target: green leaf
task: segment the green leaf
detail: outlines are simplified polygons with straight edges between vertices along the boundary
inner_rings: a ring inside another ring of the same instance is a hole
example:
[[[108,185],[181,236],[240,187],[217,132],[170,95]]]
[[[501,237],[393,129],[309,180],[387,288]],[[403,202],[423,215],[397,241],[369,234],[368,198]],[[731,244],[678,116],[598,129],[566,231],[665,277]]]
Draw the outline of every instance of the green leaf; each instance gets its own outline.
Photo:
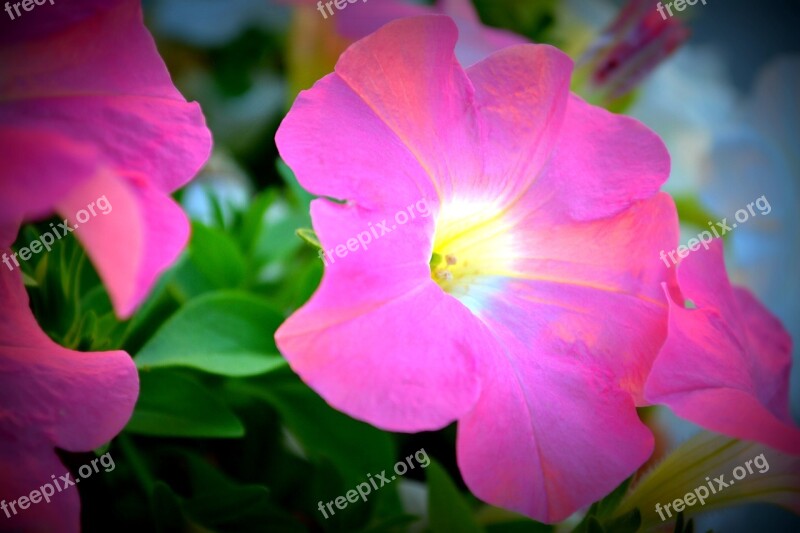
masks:
[[[367,473],[374,473],[391,466],[395,460],[395,448],[390,435],[364,423],[353,419],[335,410],[297,378],[289,368],[283,368],[262,377],[245,381],[230,382],[226,385],[237,391],[269,403],[279,414],[284,424],[299,442],[310,460],[318,464],[326,458],[340,470],[345,486],[354,486],[366,478]]]
[[[217,288],[238,288],[244,280],[246,269],[245,260],[236,242],[223,231],[215,228],[211,228],[196,222],[192,226],[192,237],[190,245],[190,256],[196,268]]]
[[[216,374],[236,377],[257,375],[284,366],[286,361],[279,355],[273,339],[274,332],[283,320],[283,316],[257,297],[230,291],[225,291],[204,295],[190,301],[171,317],[142,348],[134,360],[139,368],[153,368],[175,366],[185,366]]]
[[[241,484],[225,475],[199,455],[187,450],[168,453],[167,457],[185,476],[182,480],[185,491],[182,495],[184,513],[195,522],[214,531],[263,531],[263,524],[269,524],[270,531],[297,531],[300,525],[288,512],[277,507],[270,499],[267,487],[256,484]]]
[[[252,255],[257,239],[265,220],[267,211],[269,207],[277,198],[277,192],[273,189],[269,189],[259,193],[253,200],[243,218],[241,228],[238,235],[242,248],[248,255]]]
[[[296,229],[311,226],[310,216],[307,211],[300,210],[283,198],[279,197],[271,203],[264,215],[263,224],[254,241],[253,257],[256,261],[266,264],[272,261],[285,259],[301,248],[302,241],[296,238]]]
[[[432,460],[426,471],[429,493],[429,512],[430,528],[433,533],[448,533],[455,531],[466,533],[473,532],[481,532],[485,530],[475,521],[472,510],[446,472],[436,461]]]
[[[174,299],[181,304],[185,303],[201,295],[213,292],[220,289],[199,270],[189,253],[185,253],[179,260],[173,270],[168,273],[169,279],[169,284],[168,289]]]
[[[134,315],[127,325],[123,340],[123,349],[133,354],[138,353],[141,348],[166,321],[171,315],[179,309],[181,305],[176,296],[170,289],[175,270],[173,269],[161,276],[145,301]]]
[[[244,436],[244,427],[232,411],[211,392],[194,380],[179,374],[166,371],[140,372],[140,395],[132,417],[125,429],[129,432],[146,435],[168,437],[211,438],[236,438]]]
[[[208,227],[195,221],[192,225],[192,236],[187,253],[182,256],[177,266],[170,274],[172,288],[182,301],[188,301],[200,295],[222,289],[236,289],[245,286],[247,266],[243,255],[236,241],[220,229]]]
[[[322,248],[321,244],[318,237],[313,229],[307,228],[298,228],[295,233],[299,237],[306,242],[312,246],[318,249]]]
[[[695,197],[690,195],[676,195],[674,199],[681,224],[690,225],[704,230],[708,229],[708,222],[719,219],[715,216]]]

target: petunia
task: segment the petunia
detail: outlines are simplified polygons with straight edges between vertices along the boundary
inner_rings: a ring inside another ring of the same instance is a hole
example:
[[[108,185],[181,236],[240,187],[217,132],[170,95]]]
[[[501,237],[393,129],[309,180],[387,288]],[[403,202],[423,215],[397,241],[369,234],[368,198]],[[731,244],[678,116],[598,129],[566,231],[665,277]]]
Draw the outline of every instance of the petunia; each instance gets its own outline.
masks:
[[[174,86],[142,21],[141,8],[137,0],[85,1],[47,3],[16,19],[0,21],[0,148],[0,235],[8,246],[21,222],[57,213],[74,228],[108,289],[117,314],[127,318],[147,294],[159,273],[174,261],[188,239],[189,227],[186,217],[168,195],[190,180],[209,156],[211,138],[198,105],[187,103]],[[103,196],[114,211],[105,216],[78,224],[75,215]]]
[[[780,323],[747,289],[731,286],[724,269],[721,241],[711,243],[708,251],[700,249],[681,261],[677,273],[680,293],[670,300],[668,337],[654,364],[646,385],[646,396],[649,401],[667,405],[679,416],[713,431],[741,439],[759,441],[785,453],[800,454],[800,430],[794,424],[789,413],[789,372],[791,365],[791,339]],[[693,304],[687,310],[682,299],[687,299]]]
[[[300,95],[276,134],[277,147],[304,187],[314,194],[347,201],[314,200],[311,210],[314,227],[326,252],[327,266],[318,292],[276,332],[277,344],[295,371],[335,408],[384,429],[409,432],[438,429],[458,420],[457,459],[467,486],[481,499],[548,522],[558,521],[610,492],[650,456],[654,438],[637,416],[644,382],[666,334],[666,299],[660,287],[671,274],[658,260],[658,251],[677,240],[677,218],[671,199],[657,191],[669,173],[669,157],[660,139],[637,121],[593,107],[569,93],[572,60],[552,46],[530,44],[507,47],[464,71],[453,54],[458,31],[449,17],[429,16],[395,21],[347,49],[331,74]]]
[[[28,306],[28,298],[19,272],[1,272],[0,277],[0,375],[0,500],[2,507],[0,514],[0,529],[18,531],[80,531],[80,508],[77,487],[60,486],[47,502],[35,495],[35,503],[19,501],[44,485],[60,479],[69,472],[56,455],[55,448],[74,452],[90,451],[109,441],[124,427],[131,415],[138,393],[138,378],[135,366],[128,354],[122,351],[95,353],[80,353],[58,346],[39,327]]]

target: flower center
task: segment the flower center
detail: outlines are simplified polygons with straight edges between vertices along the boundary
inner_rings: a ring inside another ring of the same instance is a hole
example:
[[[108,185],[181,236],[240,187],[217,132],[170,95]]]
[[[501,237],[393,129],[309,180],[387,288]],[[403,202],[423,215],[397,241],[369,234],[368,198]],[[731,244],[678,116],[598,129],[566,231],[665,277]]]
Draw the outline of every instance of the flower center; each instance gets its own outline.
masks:
[[[513,228],[503,216],[504,211],[492,203],[482,202],[453,201],[444,204],[437,220],[432,256],[430,261],[431,277],[444,291],[460,299],[474,296],[474,288],[488,278],[513,275]]]

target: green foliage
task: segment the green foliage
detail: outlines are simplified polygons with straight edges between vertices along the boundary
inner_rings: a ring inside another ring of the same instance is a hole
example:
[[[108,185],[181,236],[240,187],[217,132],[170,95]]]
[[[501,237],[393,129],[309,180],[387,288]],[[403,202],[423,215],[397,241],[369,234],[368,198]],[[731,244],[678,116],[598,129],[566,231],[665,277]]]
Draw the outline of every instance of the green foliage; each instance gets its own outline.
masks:
[[[699,199],[693,196],[674,196],[676,207],[681,223],[696,228],[703,230],[708,230],[708,223],[720,219],[705,208]],[[721,238],[726,239],[725,234]]]
[[[396,448],[389,434],[353,419],[333,409],[303,383],[287,367],[260,378],[244,381],[229,382],[230,387],[235,391],[267,403],[277,411],[287,428],[302,448],[304,453],[311,461],[318,462],[326,460],[335,466],[345,484],[351,487],[364,480],[367,473],[382,470],[394,463]]]
[[[221,230],[214,228],[210,228],[195,222],[192,227],[193,232],[190,250],[191,261],[197,270],[210,284],[219,289],[241,287],[245,281],[246,271],[245,259],[234,239]]]
[[[240,421],[218,396],[197,381],[184,375],[165,370],[140,372],[140,396],[131,419],[126,427],[126,432],[163,437],[227,438],[243,436],[245,431]]]
[[[154,503],[157,523],[168,532],[189,527],[202,528],[211,531],[263,531],[264,524],[269,524],[270,531],[297,531],[300,526],[296,519],[280,509],[271,501],[269,490],[262,485],[237,483],[221,473],[197,454],[184,450],[169,450],[161,460],[170,460],[172,468],[177,467],[186,474],[183,479],[181,495],[164,483],[159,481],[154,487],[151,499]]]
[[[264,333],[277,329],[283,319],[282,315],[261,300],[245,293],[227,292],[217,292],[198,297],[185,305],[166,322],[143,347],[136,357],[136,365],[143,370],[159,367],[180,366],[192,367],[211,373],[230,376],[246,376],[260,374],[285,365],[285,360],[279,355],[271,335]]]

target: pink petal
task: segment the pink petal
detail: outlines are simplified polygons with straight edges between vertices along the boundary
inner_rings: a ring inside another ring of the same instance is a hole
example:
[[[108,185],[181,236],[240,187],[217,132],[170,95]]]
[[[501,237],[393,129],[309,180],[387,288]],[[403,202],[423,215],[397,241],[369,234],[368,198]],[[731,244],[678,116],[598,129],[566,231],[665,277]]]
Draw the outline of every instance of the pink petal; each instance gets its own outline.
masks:
[[[779,320],[745,287],[732,286],[733,292],[743,323],[747,324],[746,330],[748,334],[747,342],[755,354],[759,354],[758,365],[751,368],[756,374],[756,381],[762,384],[759,395],[765,406],[780,419],[788,422],[792,421],[788,402],[789,394],[791,359],[792,347],[792,339]],[[780,376],[779,380],[774,378]]]
[[[80,0],[67,3],[54,1],[52,3],[48,2],[45,9],[34,9],[28,13],[20,7],[21,16],[17,16],[12,6],[13,21],[10,14],[4,10],[3,16],[0,20],[0,44],[19,42],[25,40],[41,38],[55,33],[88,18],[99,16],[103,13],[117,6],[122,0]]]
[[[12,508],[7,506],[8,517],[5,512],[0,512],[0,516],[7,531],[43,532],[56,531],[67,533],[76,533],[80,532],[80,497],[75,487],[68,487],[58,493],[53,484],[52,475],[62,488],[61,476],[67,475],[68,471],[55,453],[51,444],[31,446],[27,443],[7,441],[3,434],[4,441],[0,448],[0,502],[12,502],[22,496],[29,496],[31,492],[49,483],[54,487],[54,493],[49,504],[43,500],[23,510],[16,506]],[[74,476],[70,474],[69,479],[74,481]],[[0,379],[4,370],[0,369]],[[16,516],[12,511],[17,510]]]
[[[634,119],[611,113],[599,107],[592,106],[573,95],[569,101],[558,144],[549,163],[534,187],[542,197],[555,196],[559,205],[558,211],[576,220],[591,220],[619,213],[637,201],[649,198],[656,194],[669,175],[670,159],[664,143],[656,134]]]
[[[459,422],[459,464],[469,488],[483,500],[546,522],[556,522],[607,494],[646,461],[653,449],[653,438],[636,416],[635,400],[641,401],[643,384],[665,336],[666,303],[658,285],[669,276],[664,265],[657,265],[659,248],[676,240],[677,227],[674,206],[668,195],[660,195],[611,219],[579,224],[551,219],[548,210],[535,211],[520,223],[519,248],[532,251],[520,259],[520,279],[492,279],[475,282],[470,291],[476,313],[502,343],[506,353],[495,359],[484,358],[482,396],[475,410]],[[612,252],[625,249],[625,255]]]
[[[89,451],[109,441],[124,427],[131,415],[138,393],[138,376],[131,358],[124,352],[81,353],[66,349],[53,342],[40,329],[29,309],[27,297],[18,272],[0,275],[0,301],[5,302],[0,311],[0,481],[0,500],[12,501],[51,481],[51,475],[61,476],[67,471],[54,452],[55,447],[71,451]],[[35,508],[20,512],[5,523],[21,529],[79,531],[78,495],[74,488],[55,495],[49,504],[40,503]]]
[[[519,204],[519,210],[528,209],[532,212],[519,223],[518,247],[523,250],[517,267],[527,281],[523,287],[510,287],[510,294],[524,294],[527,300],[518,303],[532,315],[548,308],[547,318],[548,328],[571,343],[579,342],[615,374],[620,384],[633,395],[638,403],[643,403],[643,388],[651,367],[666,336],[667,304],[660,284],[669,282],[673,274],[659,259],[659,250],[673,246],[678,239],[677,215],[672,199],[665,193],[643,202],[612,218],[582,223],[572,223],[561,218],[549,203],[539,207],[536,192],[532,189]]]
[[[791,361],[791,339],[779,322],[747,291],[732,288],[725,274],[721,243],[715,240],[709,251],[700,250],[693,252],[679,264],[678,279],[683,295],[696,305],[697,309],[686,309],[680,304],[670,302],[669,335],[655,363],[646,387],[646,398],[652,402],[666,404],[679,416],[713,431],[741,439],[758,441],[788,453],[800,454],[800,430],[793,424],[788,412],[788,380]]]
[[[11,163],[0,171],[0,224],[5,242],[20,222],[49,215],[58,209],[68,218],[101,196],[132,187],[140,197],[137,216],[129,222],[125,233],[131,236],[135,256],[123,256],[124,247],[108,245],[119,241],[87,237],[101,230],[99,221],[80,233],[97,247],[88,251],[108,286],[119,315],[126,318],[151,287],[156,275],[173,260],[185,242],[186,224],[167,195],[191,179],[208,157],[211,140],[198,104],[188,104],[176,90],[150,36],[142,22],[141,6],[134,0],[117,0],[102,7],[96,0],[85,0],[69,4],[73,12],[65,18],[72,23],[42,32],[30,26],[31,14],[46,13],[53,15],[65,8],[44,5],[16,22],[20,29],[0,47],[0,64],[9,65],[10,71],[0,79],[0,141],[0,158]],[[177,230],[176,234],[156,237],[161,229]]]
[[[480,172],[482,152],[478,137],[477,117],[473,106],[473,88],[453,54],[458,31],[451,19],[440,16],[425,16],[398,20],[356,43],[343,53],[336,66],[335,72],[394,134],[396,138],[414,157],[437,188],[440,198],[450,196],[455,182],[459,179]],[[347,139],[348,145],[354,144],[354,139]]]
[[[470,0],[440,0],[435,7],[409,4],[401,0],[382,0],[378,3],[369,5],[367,9],[359,9],[359,2],[351,8],[335,12],[336,29],[344,36],[353,40],[360,39],[376,31],[383,26],[396,19],[440,13],[450,16],[458,26],[459,38],[455,48],[455,54],[462,65],[471,65],[505,47],[528,42],[525,38],[508,31],[485,26],[480,20]]]
[[[438,429],[452,422],[471,408],[479,393],[479,382],[472,353],[494,350],[481,325],[462,304],[447,295],[431,280],[427,260],[430,253],[431,221],[430,217],[418,225],[414,220],[347,256],[329,258],[322,284],[310,301],[283,324],[276,334],[276,343],[294,370],[332,406],[352,416],[391,431],[417,431]],[[317,199],[312,205],[312,219],[325,250],[345,243],[389,215]]]
[[[316,195],[350,200],[366,207],[392,205],[403,206],[425,197],[435,197],[435,192],[430,179],[418,162],[396,136],[335,73],[317,82],[311,90],[301,92],[276,133],[276,143],[281,156],[294,171],[299,182],[308,190]]]
[[[90,178],[95,169],[95,160],[100,157],[92,146],[73,140],[59,133],[26,128],[0,127],[0,157],[4,162],[0,183],[0,201],[2,205],[0,212],[0,226],[9,228],[10,238],[0,242],[0,246],[11,246],[21,221],[39,218],[51,214],[53,207],[53,198],[61,198],[77,185]]]
[[[351,199],[367,205],[382,204],[399,198],[400,203],[435,194],[442,198],[453,197],[455,186],[461,190],[485,187],[489,181],[496,184],[489,194],[505,187],[508,195],[519,194],[536,175],[551,151],[567,97],[571,62],[564,54],[548,46],[505,51],[470,70],[478,89],[473,102],[473,87],[451,55],[456,32],[450,20],[439,16],[393,21],[391,31],[381,31],[357,43],[341,56],[335,74],[318,81],[313,90],[301,93],[275,137],[281,154],[296,173],[301,183],[315,194]],[[483,150],[478,148],[482,129],[493,158],[483,169]],[[539,147],[533,155],[520,159],[517,154],[532,143]],[[509,178],[525,173],[530,179],[508,188]],[[492,87],[499,74],[507,85],[500,90]],[[505,103],[497,104],[498,93],[511,95]],[[475,108],[482,109],[484,125],[477,122]],[[405,53],[398,55],[393,52],[401,43]],[[379,77],[364,74],[374,70],[382,72]],[[441,100],[443,94],[450,95],[443,106]],[[348,150],[341,150],[342,142],[347,142]],[[390,58],[377,63],[375,57]]]
[[[189,239],[189,222],[183,210],[168,196],[164,195],[145,179],[132,176],[126,179],[107,171],[72,190],[70,194],[58,203],[57,208],[73,227],[78,226],[75,234],[82,242],[105,284],[118,315],[127,319],[144,299],[160,274],[176,260]],[[85,224],[77,224],[75,216],[80,211],[89,212],[88,206],[102,197],[111,207],[110,211],[104,212],[95,207],[95,217],[90,217]],[[120,238],[124,239],[125,246],[119,246]]]
[[[312,90],[301,93],[275,136],[282,157],[294,169],[302,185],[315,194],[350,199],[368,206],[397,202],[402,203],[436,194],[441,198],[453,197],[456,187],[460,196],[481,194],[511,200],[527,188],[545,162],[554,145],[567,100],[571,62],[566,55],[549,46],[529,45],[507,49],[468,70],[476,86],[474,100],[472,85],[452,58],[453,27],[449,20],[438,16],[393,22],[392,31],[382,31],[352,46],[340,59],[335,74],[320,80]],[[402,56],[390,52],[402,42],[416,43],[412,50],[406,45]],[[391,57],[393,61],[376,64],[375,57]],[[444,106],[440,102],[442,93],[450,95]],[[382,76],[366,76],[373,69],[380,71]],[[488,149],[479,149],[481,134]],[[492,158],[483,164],[484,151]],[[476,119],[476,109],[481,111],[481,119]],[[373,55],[375,47],[384,51]]]
[[[460,194],[469,194],[471,201],[482,200],[510,203],[529,188],[550,156],[558,138],[568,99],[572,62],[564,53],[550,46],[529,44],[504,49],[466,71],[475,88],[475,105],[479,109],[483,143],[486,155],[483,171],[457,176]]]
[[[143,24],[139,1],[117,0],[116,6],[46,38],[17,42],[0,47],[0,63],[12,69],[0,80],[0,114],[4,128],[13,125],[61,134],[76,141],[90,143],[100,149],[111,165],[148,176],[163,192],[171,192],[188,182],[207,158],[210,148],[210,136],[198,105],[187,103],[174,86],[151,37]]]
[[[163,193],[171,193],[191,179],[208,157],[210,150],[210,138],[198,106],[179,101],[138,95],[76,96],[62,99],[49,97],[16,102],[13,106],[0,104],[0,117],[5,117],[10,126],[34,130],[40,135],[55,132],[77,143],[94,147],[101,155],[94,160],[122,171],[141,174]],[[46,198],[57,198],[52,192]]]
[[[639,420],[631,396],[612,385],[613,377],[590,360],[589,354],[559,350],[546,350],[549,341],[540,342],[535,353],[510,330],[492,328],[502,338],[506,349],[505,355],[487,364],[482,395],[475,409],[458,423],[458,462],[465,481],[472,492],[484,501],[516,511],[548,523],[561,521],[577,510],[603,497],[637,469],[651,454],[654,444],[653,436]]]

